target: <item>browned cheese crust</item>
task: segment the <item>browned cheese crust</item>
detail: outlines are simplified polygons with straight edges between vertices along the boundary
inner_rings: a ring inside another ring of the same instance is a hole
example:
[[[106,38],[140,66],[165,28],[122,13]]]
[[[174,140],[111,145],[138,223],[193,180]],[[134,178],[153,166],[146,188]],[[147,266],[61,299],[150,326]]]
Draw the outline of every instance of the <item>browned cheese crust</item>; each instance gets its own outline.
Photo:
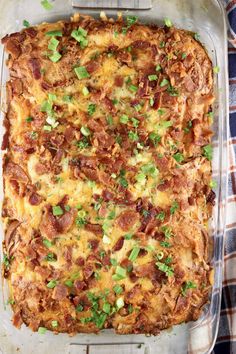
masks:
[[[200,316],[202,307],[207,302],[211,284],[212,272],[209,261],[209,222],[215,195],[211,188],[211,106],[214,100],[213,91],[212,65],[204,49],[191,33],[171,27],[162,28],[139,24],[133,16],[125,20],[94,19],[87,16],[76,15],[71,22],[44,23],[7,36],[1,40],[10,56],[7,62],[11,79],[7,82],[8,108],[5,121],[6,131],[2,147],[7,150],[4,161],[4,190],[3,217],[5,230],[4,253],[4,275],[8,280],[13,311],[13,322],[18,328],[23,322],[35,332],[41,326],[56,332],[96,332],[103,328],[114,328],[117,333],[146,333],[157,334],[161,330],[184,321],[196,320]]]

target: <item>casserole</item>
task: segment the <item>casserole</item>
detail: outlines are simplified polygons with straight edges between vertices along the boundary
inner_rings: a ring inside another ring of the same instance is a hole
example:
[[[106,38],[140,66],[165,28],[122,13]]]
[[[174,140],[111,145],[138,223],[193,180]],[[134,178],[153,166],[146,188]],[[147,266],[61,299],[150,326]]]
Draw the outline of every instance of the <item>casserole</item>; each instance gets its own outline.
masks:
[[[218,63],[217,62],[217,64],[218,64]],[[222,122],[221,123],[222,125]],[[214,298],[213,297],[213,299],[214,299]]]

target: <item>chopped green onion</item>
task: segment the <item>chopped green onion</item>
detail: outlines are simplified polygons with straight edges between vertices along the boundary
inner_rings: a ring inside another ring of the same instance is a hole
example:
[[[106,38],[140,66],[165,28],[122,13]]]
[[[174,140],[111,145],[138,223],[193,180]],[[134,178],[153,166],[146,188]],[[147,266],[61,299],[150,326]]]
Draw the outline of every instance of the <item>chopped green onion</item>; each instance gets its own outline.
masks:
[[[76,306],[76,312],[82,312],[83,310],[83,306],[84,305],[80,304]]]
[[[160,142],[161,138],[157,133],[152,132],[152,133],[149,134],[149,138],[152,142],[154,145],[155,146]]]
[[[188,56],[187,55],[186,53],[182,53],[182,59],[184,59]]]
[[[52,327],[54,328],[58,327],[58,321],[56,320],[52,320],[51,323]]]
[[[133,141],[137,141],[139,138],[137,133],[132,131],[129,131],[128,134],[129,139]]]
[[[113,273],[112,279],[115,280],[121,280],[126,278],[126,269],[118,265],[116,268],[115,273],[114,275]]]
[[[80,79],[89,78],[90,76],[85,66],[81,66],[79,67],[75,67],[74,70],[79,80]]]
[[[122,297],[118,298],[116,301],[116,305],[118,309],[122,309],[120,308],[124,307],[124,301]]]
[[[103,304],[103,306],[102,310],[106,313],[109,314],[111,309],[111,307],[110,303],[106,302]]]
[[[32,122],[33,120],[33,118],[31,117],[27,117],[26,120],[26,122]]]
[[[72,99],[72,96],[68,95],[64,95],[62,98],[64,102],[70,103]]]
[[[162,241],[161,240],[160,245],[165,248],[170,248],[171,246],[171,244],[167,241]]]
[[[96,105],[91,103],[90,105],[89,103],[88,110],[88,114],[91,116],[95,113],[96,109]]]
[[[218,74],[220,71],[220,70],[219,66],[217,66],[213,67],[213,69],[214,73]]]
[[[194,35],[193,36],[196,41],[200,41],[200,35],[198,33],[194,33]]]
[[[158,64],[155,69],[156,71],[160,71],[161,70],[161,66],[162,65]]]
[[[59,61],[62,56],[60,53],[56,52],[53,53],[53,54],[49,56],[49,59],[53,62],[55,63]]]
[[[66,280],[64,283],[66,286],[71,288],[72,286],[73,288],[73,281],[71,280]]]
[[[148,77],[149,81],[153,81],[157,80],[157,75],[149,75]]]
[[[162,211],[158,214],[157,214],[156,218],[161,221],[163,222],[165,218],[165,213],[166,212]]]
[[[134,234],[128,233],[124,235],[124,237],[127,241],[128,240],[132,239],[133,235]]]
[[[174,273],[173,268],[161,262],[157,262],[156,264],[159,270],[165,273],[167,277],[172,277]]]
[[[146,180],[146,175],[145,174],[140,172],[141,173],[138,173],[135,177],[137,181],[137,182],[141,182]]]
[[[59,205],[57,206],[53,206],[52,210],[53,208],[53,214],[54,216],[58,216],[63,215],[63,210]]]
[[[45,327],[39,327],[38,329],[38,333],[41,334],[45,334],[47,330]]]
[[[82,134],[86,137],[88,137],[91,133],[89,129],[87,127],[83,126],[82,126],[80,130]]]
[[[183,296],[186,296],[186,293],[188,289],[193,289],[197,288],[197,286],[194,282],[190,281],[189,281],[185,282],[185,283],[181,289],[181,292]]]
[[[160,84],[160,87],[165,87],[163,86],[169,85],[169,80],[165,79],[163,79]]]
[[[135,92],[135,94],[138,90],[138,87],[134,85],[130,85],[129,87],[130,91]]]
[[[172,27],[172,23],[170,19],[169,18],[165,18],[164,20],[165,26],[170,27]]]
[[[50,10],[54,7],[53,6],[48,0],[42,0],[41,3],[41,4],[44,8],[46,10]]]
[[[30,23],[26,20],[23,20],[23,26],[27,28],[30,27]]]
[[[210,161],[212,160],[213,154],[213,149],[211,145],[209,144],[203,147],[203,155]]]
[[[59,41],[54,37],[52,37],[49,42],[48,45],[48,49],[54,51],[58,50],[57,49],[57,45],[58,47]]]
[[[154,104],[154,99],[151,97],[149,101],[150,106],[152,107]]]
[[[89,91],[87,87],[85,85],[82,90],[82,92],[84,96],[88,96],[90,92]]]
[[[113,287],[113,291],[117,294],[119,295],[120,294],[124,291],[122,286],[121,286],[118,284],[117,284]]]
[[[174,154],[173,157],[176,161],[176,162],[180,163],[185,160],[184,159],[184,158],[183,154],[182,154],[178,152],[179,153]]]
[[[120,123],[125,124],[127,124],[129,119],[127,115],[123,114],[120,118]]]
[[[138,18],[137,16],[127,16],[126,21],[127,21],[127,25],[130,27],[131,26],[137,22]]]
[[[117,260],[116,259],[112,259],[111,257],[110,262],[113,266],[117,266]]]
[[[48,288],[52,289],[56,286],[58,282],[56,280],[52,280],[48,282],[47,285]]]
[[[213,180],[211,180],[209,186],[212,188],[216,188],[217,186],[217,181]]]
[[[169,86],[167,89],[167,93],[168,92],[170,96],[179,96],[179,92],[178,89],[170,85]]]
[[[47,239],[43,239],[43,244],[48,248],[52,247],[53,246],[52,242]]]
[[[80,46],[83,50],[86,46],[87,48],[88,43],[88,39],[86,39],[87,33],[87,31],[80,27],[76,30],[76,29],[71,32],[71,37],[75,39],[80,43]]]
[[[174,201],[170,209],[170,212],[172,216],[177,210],[178,210],[179,206],[178,202]]]
[[[138,255],[140,251],[140,247],[136,246],[132,249],[132,250],[129,256],[129,260],[133,262],[135,261],[138,256]]]
[[[55,36],[62,37],[62,31],[60,30],[54,30],[46,32],[46,35],[49,36]]]
[[[51,262],[55,262],[56,260],[56,259],[53,253],[48,253],[45,258],[46,261]]]

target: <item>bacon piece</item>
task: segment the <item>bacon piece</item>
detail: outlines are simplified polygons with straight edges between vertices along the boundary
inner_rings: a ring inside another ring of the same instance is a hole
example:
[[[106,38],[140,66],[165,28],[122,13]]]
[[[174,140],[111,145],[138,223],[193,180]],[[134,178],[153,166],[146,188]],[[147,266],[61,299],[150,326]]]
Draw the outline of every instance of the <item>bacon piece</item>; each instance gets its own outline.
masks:
[[[64,257],[67,263],[71,264],[72,262],[72,246],[66,246],[64,251],[63,254]]]
[[[61,134],[56,133],[50,136],[50,141],[52,145],[58,148],[63,144],[64,140],[64,136]]]
[[[78,266],[83,266],[85,263],[84,258],[82,257],[78,257],[75,262]]]
[[[59,301],[63,300],[67,297],[68,293],[68,289],[65,285],[61,284],[58,284],[53,290],[52,298],[56,300],[60,300]]]
[[[131,261],[127,258],[126,258],[122,260],[120,264],[121,264],[122,267],[132,269],[133,265]]]
[[[148,93],[149,81],[147,77],[143,77],[140,81],[139,84],[139,88],[137,94],[137,96],[142,98],[143,97],[147,96]]]
[[[157,166],[161,171],[165,171],[167,169],[168,165],[168,158],[164,157],[166,156],[160,157],[159,157],[156,155],[154,155],[155,162]]]
[[[83,274],[85,279],[89,279],[92,275],[94,272],[94,265],[90,263],[87,263],[83,269]]]
[[[45,113],[41,112],[39,112],[36,108],[32,110],[32,112],[33,120],[31,124],[33,124],[31,125],[37,129],[43,128],[41,127],[45,124],[45,120],[46,116]]]
[[[73,141],[75,133],[75,129],[71,126],[70,126],[66,128],[64,134],[65,140],[69,143],[71,143]]]
[[[171,181],[169,180],[165,180],[157,186],[157,189],[160,191],[164,191],[171,187]]]
[[[36,266],[34,269],[35,272],[39,274],[40,274],[40,275],[44,281],[50,277],[51,273],[51,269],[47,268],[49,267],[43,266]]]
[[[154,261],[148,263],[141,265],[140,265],[134,268],[134,272],[137,277],[147,277],[154,283],[159,284],[161,283],[163,278],[165,278],[165,274],[159,270],[156,266]]]
[[[93,240],[89,240],[89,242],[88,242],[90,246],[90,247],[92,250],[96,250],[98,248],[99,244],[99,240],[97,239],[91,239]]]
[[[89,120],[87,125],[89,129],[95,132],[101,132],[103,129],[103,127],[100,120],[96,119],[91,119]]]
[[[37,254],[36,253],[31,245],[26,246],[23,250],[23,252],[25,256],[27,259],[28,260],[32,260],[37,258]]]
[[[87,284],[83,281],[81,281],[77,279],[74,281],[74,286],[76,290],[80,293],[80,291],[87,289]]]
[[[21,315],[21,311],[16,311],[18,312],[14,313],[12,320],[13,325],[17,328],[20,329],[20,328],[23,323],[23,321]]]
[[[37,58],[30,58],[28,61],[30,69],[35,79],[38,80],[41,78],[40,63],[39,59]]]
[[[29,181],[29,179],[27,175],[23,169],[18,165],[12,162],[8,162],[8,163],[5,168],[5,175],[9,176],[11,180],[12,179],[22,183],[27,184]]]
[[[37,30],[32,27],[28,27],[30,28],[27,28],[24,30],[29,37],[32,38],[36,37],[37,34]]]
[[[11,242],[15,235],[16,231],[20,224],[21,223],[17,220],[14,220],[8,225],[7,230],[5,236],[5,243],[7,250]]]
[[[115,142],[114,138],[110,136],[105,132],[101,131],[102,132],[95,132],[94,135],[94,145],[102,149],[107,149],[111,148],[114,144]]]
[[[70,229],[74,222],[75,218],[75,210],[73,209],[69,210],[71,211],[66,211],[62,216],[57,219],[57,230],[62,233],[65,233]]]
[[[42,218],[42,221],[40,225],[40,230],[42,233],[42,234],[47,236],[51,239],[55,237],[58,233],[56,219],[51,212],[49,207],[46,207],[46,209],[45,213]]]
[[[122,230],[124,231],[128,231],[134,224],[138,219],[139,217],[138,213],[132,210],[126,210],[122,212],[121,213],[117,219],[117,223]]]
[[[210,192],[206,197],[206,202],[212,204],[213,206],[215,205],[215,201],[216,195],[214,191],[212,189]]]
[[[128,64],[132,62],[132,57],[130,53],[126,51],[122,50],[119,50],[117,53],[117,58],[119,62]]]
[[[44,90],[48,90],[52,89],[52,85],[46,81],[45,80],[41,82],[41,86]]]
[[[102,191],[102,195],[101,195],[104,201],[106,202],[110,201],[114,199],[114,194],[108,190],[106,189]]]
[[[17,59],[21,54],[22,53],[20,44],[19,43],[19,42],[14,39],[11,39],[9,36],[8,39],[6,42],[5,47],[7,52],[10,53],[13,59]],[[2,38],[2,43],[4,43],[3,40]]]
[[[35,170],[38,175],[42,175],[48,173],[50,168],[46,163],[37,163],[35,166]]]
[[[137,40],[133,42],[132,45],[133,48],[144,49],[146,49],[150,47],[150,43],[147,41],[141,40]]]
[[[115,86],[120,87],[122,87],[124,82],[124,78],[120,75],[116,75],[114,79],[114,82]]]
[[[84,226],[85,230],[86,230],[93,233],[98,236],[102,236],[103,233],[102,226],[98,224],[94,224],[88,223]]]
[[[17,95],[18,97],[21,93],[22,95],[23,89],[23,83],[21,79],[17,78],[13,80],[12,81],[12,91],[13,95]]]
[[[104,97],[104,99],[102,101],[107,109],[109,111],[107,112],[111,112],[115,113],[116,112],[116,108],[113,103],[112,100],[107,97]]]
[[[115,252],[121,250],[123,246],[124,242],[124,237],[120,237],[116,243],[113,247],[112,251],[113,250]]]
[[[30,204],[35,206],[40,204],[41,203],[43,199],[38,193],[34,192],[29,196],[29,202]]]
[[[90,61],[90,62],[86,64],[86,68],[89,74],[91,74],[97,70],[100,66],[100,63],[96,61]]]

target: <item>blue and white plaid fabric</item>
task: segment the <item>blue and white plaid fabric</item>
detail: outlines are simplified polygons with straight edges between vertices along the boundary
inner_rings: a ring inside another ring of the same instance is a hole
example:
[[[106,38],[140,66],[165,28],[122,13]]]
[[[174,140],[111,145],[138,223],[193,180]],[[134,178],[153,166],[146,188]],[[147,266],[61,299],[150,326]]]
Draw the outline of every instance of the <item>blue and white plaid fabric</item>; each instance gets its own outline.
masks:
[[[229,63],[229,74],[230,96],[229,100],[230,112],[229,122],[230,126],[229,157],[228,199],[227,200],[228,206],[227,210],[226,225],[225,253],[224,262],[224,272],[223,287],[220,322],[219,330],[215,347],[213,353],[216,354],[236,354],[236,164],[235,160],[236,148],[236,0],[224,0],[226,10],[229,22],[229,47],[228,51]]]

